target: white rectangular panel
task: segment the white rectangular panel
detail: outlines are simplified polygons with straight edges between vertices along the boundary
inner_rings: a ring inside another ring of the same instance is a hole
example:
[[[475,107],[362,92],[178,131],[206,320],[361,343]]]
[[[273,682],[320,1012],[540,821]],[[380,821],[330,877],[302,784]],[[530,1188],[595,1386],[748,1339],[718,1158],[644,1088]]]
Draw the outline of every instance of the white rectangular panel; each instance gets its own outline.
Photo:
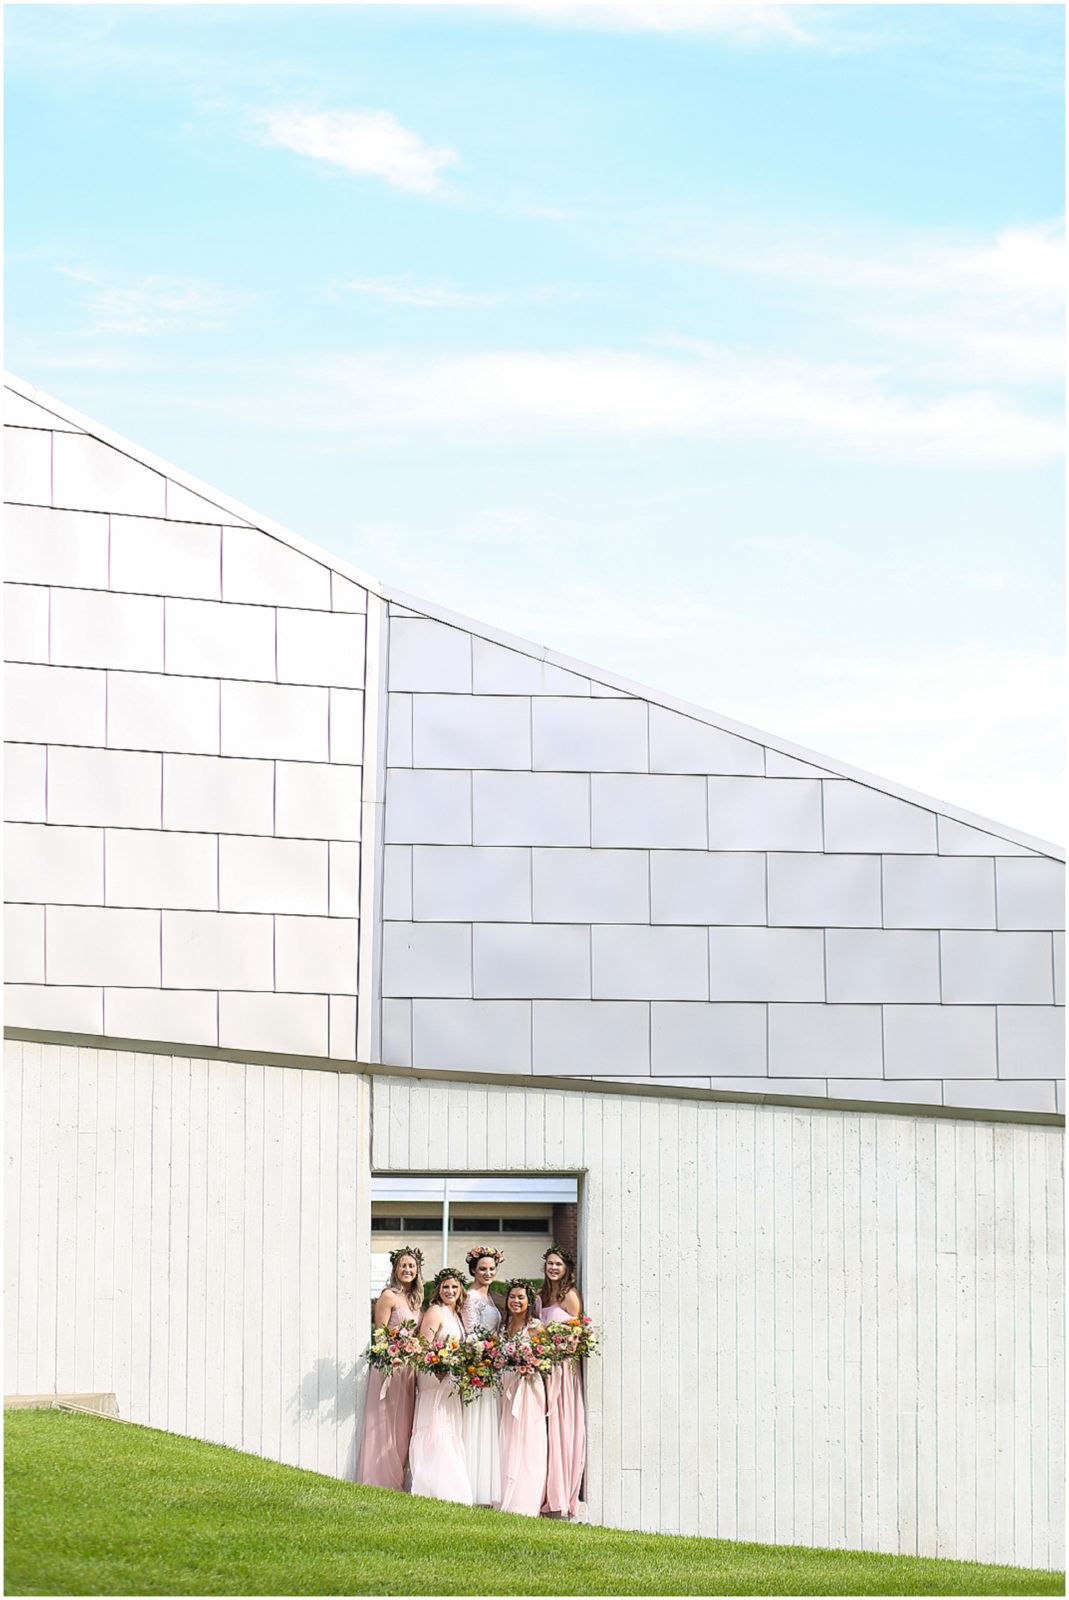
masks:
[[[197,1044],[214,1046],[218,1044],[217,1008],[219,999],[216,993],[154,989],[110,988],[104,990],[104,1031],[115,1038]]]
[[[531,1002],[452,999],[417,999],[412,1002],[412,1064],[417,1067],[505,1073],[526,1073],[531,1071]]]
[[[49,906],[46,933],[49,982],[61,985],[101,985],[147,987],[160,985],[160,911],[151,910],[106,909],[77,906]]]
[[[327,689],[240,681],[223,681],[221,688],[221,751],[223,755],[275,757],[299,760],[326,761],[329,756],[329,693]]]
[[[473,686],[475,694],[489,694],[590,696],[590,684],[588,679],[553,665],[533,655],[504,647],[486,639],[472,637]]]
[[[562,1001],[536,1000],[533,1005],[533,1064],[535,1073],[547,1076],[588,1076],[604,1072],[623,1077],[650,1076],[649,1003],[626,1001]]]
[[[589,932],[586,928],[555,925],[530,926],[491,924],[474,926],[474,995],[478,998],[590,998]]]
[[[976,1003],[1050,1004],[1053,999],[1051,934],[1039,932],[981,932],[951,931],[941,934],[942,972],[942,1000],[949,1004]]]
[[[590,845],[590,777],[585,774],[540,774],[517,772],[475,772],[472,776],[472,803],[475,844]]]
[[[6,984],[5,989],[5,1024],[10,1027],[48,1029],[67,1032],[99,1034],[103,1032],[103,992],[101,988],[83,987],[61,987],[57,985],[24,985]]]
[[[937,818],[937,827],[940,855],[955,855],[1031,856],[1033,852],[1022,846],[987,832],[972,827],[941,814]]]
[[[829,851],[903,853],[936,853],[937,846],[935,814],[911,803],[851,781],[824,780],[825,849]]]
[[[890,928],[992,928],[995,924],[995,878],[993,860],[984,858],[888,855],[883,860],[884,925]]]
[[[470,924],[426,924],[386,923],[383,930],[383,965],[382,990],[384,997],[426,996],[431,997],[472,997],[472,930]]]
[[[412,770],[399,768],[388,770],[386,784],[385,839],[392,843],[469,844],[472,837],[472,776],[469,772]]]
[[[52,430],[15,428],[4,426],[4,495],[6,501],[25,502],[46,506],[52,503]]]
[[[281,761],[275,763],[276,777],[276,809],[275,832],[280,835],[320,838],[357,840],[360,834],[361,774],[360,768]]]
[[[10,743],[4,745],[4,760],[3,781],[5,818],[14,821],[44,821],[46,812],[46,746]]]
[[[271,762],[207,756],[167,754],[163,758],[164,786],[164,826],[169,829],[256,834],[270,834],[273,830],[274,804],[274,768]]]
[[[649,918],[649,858],[645,851],[540,848],[533,851],[533,917],[538,922],[621,923],[647,922]]]
[[[56,588],[52,593],[51,612],[51,660],[60,665],[113,667],[152,672],[162,671],[164,662],[163,600],[158,597]]]
[[[694,719],[652,704],[649,709],[650,772],[661,773],[764,775],[764,751],[761,745]]]
[[[709,929],[710,971],[710,999],[726,1001],[819,1001],[825,999],[824,982],[823,935],[817,929],[714,928]]]
[[[42,905],[8,904],[4,908],[4,978],[7,983],[26,984],[45,983],[45,910]]]
[[[110,560],[108,586],[114,590],[131,591],[146,594],[219,600],[221,596],[221,528],[215,525],[140,517],[112,516],[111,521]]]
[[[356,919],[281,915],[275,917],[275,987],[279,990],[352,994],[357,993],[357,950],[358,924]]]
[[[1061,1006],[1009,1006],[997,1007],[998,1057],[998,1077],[1003,1078],[1037,1079],[1065,1077],[1065,1017]]]
[[[656,850],[649,853],[652,922],[674,924],[764,924],[766,919],[765,902],[765,855],[755,853],[709,853],[702,851],[672,851]]]
[[[391,620],[389,636],[389,687],[394,691],[452,692],[470,694],[472,687],[472,636],[465,631],[425,618],[396,617]]]
[[[359,909],[360,871],[360,844],[333,840],[329,845],[329,914],[336,916],[357,916]]]
[[[881,922],[880,857],[850,855],[830,856],[808,853],[771,853],[768,858],[769,922],[775,925],[798,926],[879,927]]]
[[[368,593],[367,589],[353,582],[337,572],[331,570],[332,609],[339,612],[366,613]]]
[[[889,1005],[884,1007],[885,1071],[889,1078],[927,1079],[995,1077],[997,1069],[996,1054],[995,1010],[993,1006],[948,1006],[930,1005]]]
[[[832,1002],[891,1002],[920,1003],[939,1000],[939,936],[935,931],[829,930],[826,935],[828,1000]]]
[[[413,764],[420,767],[444,768],[529,769],[531,765],[530,702],[525,699],[420,694],[413,696]]]
[[[47,587],[4,582],[4,658],[8,662],[48,663],[50,654],[49,633],[49,608],[50,592]]]
[[[414,846],[386,845],[384,850],[382,915],[385,920],[402,921],[412,921],[412,855]]]
[[[529,921],[531,917],[531,862],[529,849],[422,846],[413,847],[413,918],[417,921]]]
[[[53,823],[159,828],[161,818],[161,756],[157,754],[51,746],[48,757],[48,822]]]
[[[387,695],[387,767],[410,767],[412,763],[412,695],[392,693]]]
[[[652,1031],[652,1070],[655,1077],[697,1074],[764,1076],[767,1071],[767,1008],[761,1004],[706,1004],[667,1002],[654,1002],[651,1015]]]
[[[166,603],[166,668],[168,672],[194,676],[275,680],[275,613],[272,608],[197,600],[168,599]]]
[[[692,927],[641,927],[595,926],[592,930],[592,995],[598,999],[705,1000],[709,998],[708,981],[708,951],[706,930]]]
[[[715,850],[819,851],[822,847],[820,782],[810,780],[773,779],[714,776],[707,779],[709,815],[709,848]]]
[[[130,672],[109,673],[107,696],[107,740],[109,747],[173,752],[219,754],[220,686],[218,680],[168,677],[161,675]]]
[[[946,1081],[944,1088],[944,1105],[974,1108],[983,1108],[1012,1112],[1018,1111],[1054,1113],[1057,1107],[1056,1086],[1053,1080],[1034,1082],[1019,1080],[971,1082],[963,1081]]]
[[[6,505],[4,509],[4,574],[9,581],[64,585],[77,588],[104,589],[108,587],[108,519],[105,515],[67,512],[46,507]]]
[[[30,664],[8,666],[5,672],[4,717],[5,737],[13,741],[83,745],[103,744],[105,728],[105,673],[98,671]]]
[[[280,682],[331,685],[340,687],[361,688],[364,680],[365,620],[362,616],[348,613],[320,613],[280,609],[278,613],[278,678]]]
[[[268,916],[169,911],[163,911],[163,985],[170,988],[215,989],[271,989],[273,985],[273,919]]]
[[[5,827],[5,859],[4,888],[6,897],[11,901],[61,902],[101,905],[104,898],[104,834],[100,828],[59,827],[34,824],[8,823]]]
[[[530,763],[535,770],[593,772],[648,772],[647,705],[639,700],[567,699],[546,698],[532,701],[533,759]],[[478,764],[487,766],[519,764],[487,761]]]
[[[223,531],[222,552],[222,596],[224,600],[327,610],[331,609],[331,575],[327,567],[256,528],[228,527]]]
[[[53,447],[53,503],[60,507],[162,517],[166,515],[165,479],[160,474],[103,442],[84,434],[56,433]]]
[[[246,838],[223,834],[219,844],[219,910],[282,910],[326,914],[326,842],[317,838]]]
[[[308,994],[297,995],[233,993],[222,992],[219,998],[219,1034],[221,1047],[323,1057],[328,1054],[328,1003],[326,995]]]
[[[995,866],[997,882],[998,926],[1004,929],[1064,929],[1065,915],[1065,868],[1063,863],[1053,859],[1034,858],[1030,859],[999,859]]]
[[[383,999],[382,1004],[381,1060],[385,1065],[410,1066],[412,1059],[412,1009],[414,1002],[409,999]]]
[[[329,691],[329,757],[332,762],[359,765],[363,759],[363,732],[364,696],[362,692],[331,687]]]
[[[840,1005],[774,1004],[769,1007],[769,1074],[774,1077],[878,1078],[882,1076],[883,1056],[880,1007],[875,1005]]]
[[[592,842],[595,847],[616,846],[661,849],[704,849],[707,841],[706,788],[704,779],[698,777],[602,774],[594,773],[591,780]]]

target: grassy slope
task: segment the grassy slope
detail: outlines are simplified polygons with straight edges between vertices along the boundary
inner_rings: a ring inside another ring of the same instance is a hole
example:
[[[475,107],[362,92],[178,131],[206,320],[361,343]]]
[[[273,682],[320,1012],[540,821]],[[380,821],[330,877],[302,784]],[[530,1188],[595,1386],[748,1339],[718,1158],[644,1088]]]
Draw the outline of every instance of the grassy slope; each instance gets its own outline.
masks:
[[[523,1595],[1062,1594],[1062,1575],[986,1565],[643,1534],[506,1516],[369,1489],[166,1433],[54,1410],[6,1413],[6,1593],[16,1595],[152,1594],[279,1595]]]

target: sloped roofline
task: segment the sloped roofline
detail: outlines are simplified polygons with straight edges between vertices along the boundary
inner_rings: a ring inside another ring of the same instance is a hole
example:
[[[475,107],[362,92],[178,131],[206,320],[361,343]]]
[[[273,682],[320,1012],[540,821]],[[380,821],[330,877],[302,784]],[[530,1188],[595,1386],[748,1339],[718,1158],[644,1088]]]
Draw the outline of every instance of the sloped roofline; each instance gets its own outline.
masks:
[[[176,483],[241,521],[254,527],[383,598],[426,617],[463,630],[546,663],[592,679],[600,685],[634,696],[816,767],[833,776],[845,778],[1041,854],[1065,860],[1064,847],[909,788],[810,749],[621,676],[596,665],[566,655],[390,586],[190,474],[13,374],[5,373],[4,385],[18,395]]]

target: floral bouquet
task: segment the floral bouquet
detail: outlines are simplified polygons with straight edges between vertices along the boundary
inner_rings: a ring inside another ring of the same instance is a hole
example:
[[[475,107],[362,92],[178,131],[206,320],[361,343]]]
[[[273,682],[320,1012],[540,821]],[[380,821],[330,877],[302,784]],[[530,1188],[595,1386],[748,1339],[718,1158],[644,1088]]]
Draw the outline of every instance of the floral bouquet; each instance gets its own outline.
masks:
[[[518,1372],[525,1377],[543,1377],[549,1373],[554,1363],[552,1351],[548,1342],[542,1334],[532,1330],[528,1338],[504,1338],[500,1345],[502,1359],[505,1370]]]
[[[585,1358],[597,1354],[600,1340],[599,1332],[590,1318],[584,1315],[578,1319],[578,1327],[576,1331],[576,1357]]]
[[[458,1370],[464,1359],[461,1348],[461,1341],[455,1338],[449,1338],[440,1344],[428,1341],[421,1337],[416,1340],[417,1348],[408,1359],[418,1373],[427,1372],[442,1378],[449,1377],[455,1378]]]
[[[369,1365],[387,1375],[391,1374],[409,1361],[419,1348],[420,1342],[415,1322],[409,1319],[396,1327],[375,1327],[367,1353]]]
[[[550,1348],[554,1365],[591,1356],[597,1352],[599,1339],[597,1330],[589,1317],[583,1316],[563,1321],[552,1321],[546,1324],[544,1336]]]
[[[453,1372],[453,1379],[462,1402],[469,1405],[482,1394],[499,1388],[502,1365],[499,1343],[495,1335],[471,1332],[460,1346],[458,1363]]]

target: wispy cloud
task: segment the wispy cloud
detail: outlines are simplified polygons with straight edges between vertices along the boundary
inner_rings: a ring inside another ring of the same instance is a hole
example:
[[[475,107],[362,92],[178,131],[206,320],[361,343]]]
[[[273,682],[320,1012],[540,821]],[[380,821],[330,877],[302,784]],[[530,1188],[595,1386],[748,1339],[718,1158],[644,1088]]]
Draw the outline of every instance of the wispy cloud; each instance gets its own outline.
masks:
[[[841,447],[917,456],[1017,459],[1057,456],[1063,443],[1059,423],[1045,414],[1016,407],[982,388],[952,392],[934,399],[895,390],[878,370],[796,361],[774,361],[701,346],[668,354],[649,355],[611,349],[584,349],[551,353],[512,350],[420,359],[333,357],[308,370],[304,376],[323,427],[412,426],[585,428],[605,433],[733,438],[742,435],[810,437]]]
[[[402,276],[333,281],[327,289],[332,298],[364,297],[399,306],[434,309],[467,309],[494,308],[512,305],[544,303],[581,297],[581,290],[563,285],[536,285],[494,290],[467,289],[451,283],[424,282],[411,275]]]
[[[148,336],[187,331],[218,331],[225,328],[232,314],[256,298],[248,293],[237,293],[200,280],[157,275],[118,280],[91,267],[60,265],[56,270],[84,288],[88,324],[81,332],[91,336],[114,334]]]
[[[262,144],[284,148],[358,175],[376,177],[401,190],[421,194],[434,194],[441,189],[441,171],[459,164],[459,155],[449,147],[433,147],[404,125],[389,110],[304,111],[293,109],[277,109],[252,112],[251,121]]]
[[[748,46],[772,41],[808,44],[815,38],[804,19],[810,8],[797,5],[716,4],[703,0],[668,0],[662,4],[630,3],[626,0],[597,0],[593,3],[573,3],[563,0],[559,3],[519,5],[508,9],[524,18],[553,25],[594,30],[672,34],[700,33],[720,36]]]

